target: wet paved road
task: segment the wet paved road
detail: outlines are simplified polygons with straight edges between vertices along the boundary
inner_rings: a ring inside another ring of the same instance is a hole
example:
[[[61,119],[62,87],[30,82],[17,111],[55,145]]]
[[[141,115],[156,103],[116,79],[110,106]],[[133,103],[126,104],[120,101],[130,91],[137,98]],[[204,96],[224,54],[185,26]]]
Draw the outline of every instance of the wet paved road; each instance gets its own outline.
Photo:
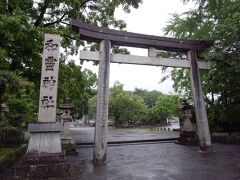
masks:
[[[179,137],[179,132],[173,131],[159,131],[161,130],[156,131],[152,131],[145,129],[136,129],[132,128],[120,129],[122,128],[116,129],[111,127],[109,128],[108,129],[108,141],[123,141],[138,140],[155,139],[168,138],[172,138]],[[90,127],[80,127],[76,128],[71,128],[71,134],[75,141],[77,142],[86,143],[93,142],[94,140],[94,128]]]
[[[199,152],[199,146],[185,146],[172,143],[156,143],[144,144],[127,144],[108,146],[107,153],[107,163],[104,165],[99,165],[95,166],[92,162],[93,152],[93,146],[79,146],[77,150],[80,154],[73,156],[69,156],[71,164],[71,177],[62,179],[85,180],[240,180],[240,145],[228,145],[214,144],[213,148],[215,152],[210,154],[204,154]],[[120,140],[124,139],[129,140],[133,138],[137,139],[148,138],[156,138],[169,136],[170,135],[162,132],[129,129],[125,130],[119,130],[109,129],[109,140]],[[93,140],[94,128],[85,128],[81,130],[72,129],[72,132],[76,139],[83,141]],[[0,179],[10,179],[12,171],[9,171],[4,174],[0,175]]]
[[[240,147],[235,145],[227,145],[215,144],[214,147],[215,152],[211,154],[205,154],[198,152],[198,147],[178,145],[173,143],[163,143],[159,144],[147,144],[135,145],[113,146],[108,147],[108,153],[107,157],[108,161],[107,165],[97,166],[92,165],[92,160],[93,148],[78,148],[79,155],[71,158],[73,167],[72,179],[95,180],[164,180],[240,180]]]
[[[228,145],[214,144],[213,148],[215,152],[211,154],[204,154],[199,152],[199,146],[185,146],[172,143],[158,143],[154,144],[139,144],[108,146],[107,155],[108,164],[100,166],[94,166],[92,162],[93,151],[93,147],[78,147],[79,156],[71,157],[72,167],[72,179],[95,180],[145,180],[240,180],[240,146],[234,145]],[[175,137],[179,136],[178,132],[141,130],[137,129],[117,129],[109,128],[108,132],[108,141],[133,140]],[[84,142],[93,141],[94,132],[94,128],[84,128],[80,130],[72,129],[72,133],[77,141]]]

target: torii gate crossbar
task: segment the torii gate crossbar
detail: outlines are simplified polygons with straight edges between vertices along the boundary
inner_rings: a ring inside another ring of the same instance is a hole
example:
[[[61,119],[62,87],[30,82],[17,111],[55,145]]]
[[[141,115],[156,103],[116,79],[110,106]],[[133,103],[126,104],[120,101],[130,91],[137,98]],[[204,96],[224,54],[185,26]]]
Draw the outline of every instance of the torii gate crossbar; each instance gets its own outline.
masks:
[[[117,63],[135,64],[159,66],[181,67],[186,68],[190,68],[190,72],[191,84],[193,93],[197,124],[198,133],[200,148],[203,151],[208,152],[212,152],[212,146],[208,122],[201,84],[199,69],[209,69],[211,65],[207,62],[197,62],[197,54],[202,52],[213,45],[213,41],[197,40],[188,40],[139,34],[122,31],[113,30],[83,23],[77,20],[71,20],[71,25],[72,29],[80,34],[80,38],[87,41],[100,43],[100,52],[94,52],[80,51],[80,58],[95,61],[100,61],[99,66],[97,100],[97,104],[96,123],[94,141],[94,153],[93,158],[94,162],[106,162],[107,140],[108,106],[109,78],[110,66],[110,62]],[[110,51],[112,45],[126,46],[130,47],[147,48],[149,51],[149,57],[124,55],[116,54],[111,54]],[[162,50],[187,53],[187,60],[181,60],[165,58],[156,58],[156,50]]]

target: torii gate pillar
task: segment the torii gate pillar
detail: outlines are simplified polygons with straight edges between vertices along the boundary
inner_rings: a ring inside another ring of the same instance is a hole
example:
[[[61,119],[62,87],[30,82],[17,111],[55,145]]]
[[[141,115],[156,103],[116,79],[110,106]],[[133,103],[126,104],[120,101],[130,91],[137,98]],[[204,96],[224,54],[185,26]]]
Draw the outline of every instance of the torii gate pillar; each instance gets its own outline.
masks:
[[[198,131],[199,143],[201,151],[207,152],[211,152],[212,150],[212,146],[211,139],[208,122],[206,111],[206,109],[204,103],[202,88],[201,83],[199,70],[197,62],[197,58],[196,51],[194,50],[190,50],[187,52],[187,56],[190,61],[190,73],[192,89],[194,100],[195,111],[196,115],[197,127]]]
[[[102,40],[100,46],[100,59],[98,77],[97,101],[96,123],[95,124],[94,148],[93,161],[96,163],[102,163],[106,162],[107,140],[108,113],[109,85],[110,61],[110,52],[111,44],[109,40]]]

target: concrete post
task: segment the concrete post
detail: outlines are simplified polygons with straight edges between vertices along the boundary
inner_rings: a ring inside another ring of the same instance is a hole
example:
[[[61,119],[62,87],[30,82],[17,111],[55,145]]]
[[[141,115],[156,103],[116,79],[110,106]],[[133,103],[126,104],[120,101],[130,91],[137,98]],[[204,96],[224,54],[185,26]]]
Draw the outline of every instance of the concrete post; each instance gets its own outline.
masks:
[[[187,52],[187,56],[190,61],[190,70],[191,76],[190,74],[191,80],[192,90],[193,92],[194,102],[196,117],[198,133],[200,147],[201,151],[210,152],[212,151],[212,146],[211,139],[208,122],[206,111],[206,109],[204,103],[202,88],[200,79],[200,75],[198,67],[197,60],[196,51],[194,50],[190,50]]]
[[[95,163],[102,163],[106,162],[107,141],[107,137],[108,115],[108,102],[109,96],[108,98],[109,88],[109,83],[110,61],[110,51],[111,45],[109,40],[102,40],[100,46],[100,51],[101,53],[99,66],[98,79],[97,101],[96,123],[95,124],[94,146],[94,150],[93,159]]]

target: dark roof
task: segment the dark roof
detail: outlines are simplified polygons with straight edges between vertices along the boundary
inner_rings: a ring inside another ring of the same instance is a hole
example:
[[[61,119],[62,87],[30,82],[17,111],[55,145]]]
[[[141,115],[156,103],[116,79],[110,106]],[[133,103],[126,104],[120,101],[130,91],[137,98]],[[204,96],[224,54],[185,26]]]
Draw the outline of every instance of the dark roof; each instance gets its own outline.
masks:
[[[213,41],[205,40],[190,40],[164,37],[134,33],[123,31],[114,30],[100,27],[93,25],[87,24],[77,20],[72,19],[70,23],[73,30],[79,33],[81,39],[91,42],[99,42],[102,40],[110,40],[113,45],[126,46],[132,47],[145,48],[154,47],[159,50],[164,50],[178,52],[186,52],[189,50],[196,50],[199,52],[201,52],[213,45]]]
[[[58,106],[59,109],[72,109],[76,106],[71,103],[65,103]]]

